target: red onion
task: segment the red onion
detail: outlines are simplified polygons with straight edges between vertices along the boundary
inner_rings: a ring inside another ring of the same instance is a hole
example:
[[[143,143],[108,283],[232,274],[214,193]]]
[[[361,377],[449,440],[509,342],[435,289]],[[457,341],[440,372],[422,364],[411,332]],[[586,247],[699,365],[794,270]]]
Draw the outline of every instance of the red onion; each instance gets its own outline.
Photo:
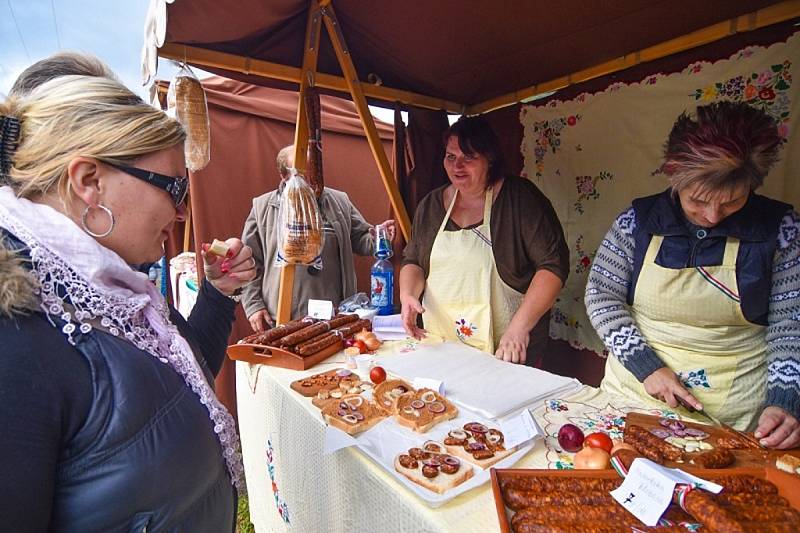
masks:
[[[581,429],[572,424],[565,424],[559,429],[558,436],[558,443],[566,452],[578,452],[582,447],[585,437]]]

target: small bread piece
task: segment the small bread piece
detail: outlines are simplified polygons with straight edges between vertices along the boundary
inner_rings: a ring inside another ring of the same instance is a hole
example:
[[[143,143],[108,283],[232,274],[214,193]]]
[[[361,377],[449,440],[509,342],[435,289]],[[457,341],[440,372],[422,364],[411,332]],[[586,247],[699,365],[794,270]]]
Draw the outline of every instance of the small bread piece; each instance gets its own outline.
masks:
[[[458,414],[458,409],[449,401],[431,389],[424,388],[398,397],[395,417],[398,423],[420,433],[425,433],[438,423],[455,418]]]
[[[218,239],[214,239],[207,251],[207,253],[211,253],[220,257],[226,257],[229,250],[229,247],[227,243]]]
[[[780,470],[782,470],[786,472],[800,474],[800,458],[788,454],[784,454],[776,459],[776,467]]]
[[[367,400],[363,396],[356,394],[346,394],[338,401],[331,401],[322,406],[322,416],[328,424],[341,430],[351,435],[355,435],[369,429],[386,417],[381,411],[376,408],[375,404]]]
[[[448,432],[444,442],[448,453],[465,460],[483,469],[490,467],[514,452],[517,448],[506,449],[502,432],[498,429],[489,427],[477,422],[465,423],[462,429],[456,428]]]
[[[374,387],[373,397],[378,407],[388,415],[394,415],[397,411],[397,401],[401,395],[414,392],[415,390],[409,383],[401,379],[388,379]]]
[[[340,368],[305,377],[294,381],[289,385],[293,390],[306,397],[316,397],[321,389],[333,390],[339,388],[342,382],[347,382],[347,388],[352,387],[356,382],[360,383],[359,377],[354,373],[349,370]]]
[[[419,459],[412,458],[408,452],[396,456],[394,462],[395,470],[413,482],[440,495],[473,477],[473,467],[467,463],[447,454],[426,453],[427,457]],[[444,469],[450,471],[457,469],[454,473],[444,472],[441,466],[433,466],[437,464],[441,465],[447,464]],[[416,465],[413,469],[402,465],[400,459],[407,464]],[[422,471],[425,467],[427,475]]]

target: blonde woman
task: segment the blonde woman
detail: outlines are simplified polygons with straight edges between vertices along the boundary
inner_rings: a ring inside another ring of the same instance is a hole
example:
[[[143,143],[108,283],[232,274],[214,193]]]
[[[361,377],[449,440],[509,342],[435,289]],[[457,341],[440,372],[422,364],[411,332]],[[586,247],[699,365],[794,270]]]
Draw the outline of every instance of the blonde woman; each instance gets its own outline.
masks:
[[[0,466],[4,481],[0,490],[0,522],[8,531],[233,531],[236,491],[243,483],[238,439],[232,418],[215,396],[210,384],[222,361],[236,303],[229,297],[255,275],[250,250],[234,238],[227,258],[206,258],[206,275],[195,310],[187,323],[167,305],[155,287],[128,265],[156,261],[174,224],[185,217],[186,180],[181,126],[110,78],[66,75],[40,85],[25,96],[0,104],[0,171],[9,186],[0,188],[0,334],[3,344],[0,366]]]
[[[739,429],[754,430],[764,447],[791,448],[800,444],[800,296],[800,219],[792,206],[755,194],[778,155],[782,140],[775,122],[764,112],[743,103],[720,102],[697,108],[695,113],[683,113],[675,123],[666,143],[664,169],[671,187],[658,195],[637,199],[612,225],[595,257],[584,298],[590,319],[610,351],[601,389],[652,404],[654,399],[676,408],[680,403],[691,411],[700,409]]]

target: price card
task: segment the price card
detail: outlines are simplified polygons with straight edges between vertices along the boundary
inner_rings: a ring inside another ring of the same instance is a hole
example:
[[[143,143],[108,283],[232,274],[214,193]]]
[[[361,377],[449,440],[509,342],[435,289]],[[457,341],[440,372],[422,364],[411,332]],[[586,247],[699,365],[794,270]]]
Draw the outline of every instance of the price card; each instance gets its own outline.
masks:
[[[308,316],[318,319],[327,320],[331,319],[333,315],[333,303],[330,301],[310,299],[308,301]]]
[[[633,463],[623,483],[616,489],[610,493],[614,499],[640,520],[647,526],[656,526],[659,519],[671,502],[675,485],[679,483],[692,485],[716,493],[722,490],[720,486],[679,470],[664,467],[647,459],[637,458]]]
[[[531,415],[528,409],[524,409],[519,414],[504,420],[499,421],[500,428],[504,435],[505,445],[509,449],[543,435],[543,431],[539,427]]]

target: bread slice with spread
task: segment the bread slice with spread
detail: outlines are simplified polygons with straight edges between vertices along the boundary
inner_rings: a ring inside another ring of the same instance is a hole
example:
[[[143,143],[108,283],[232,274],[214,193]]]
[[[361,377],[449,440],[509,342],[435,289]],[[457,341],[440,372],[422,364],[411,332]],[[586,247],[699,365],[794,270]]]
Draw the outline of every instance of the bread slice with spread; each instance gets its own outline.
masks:
[[[420,448],[413,448],[395,457],[394,466],[396,471],[415,483],[438,494],[442,494],[451,489],[465,482],[473,476],[473,467],[467,463],[445,452],[445,446],[441,443],[434,441],[428,441]]]
[[[461,429],[457,428],[449,431],[444,441],[448,453],[465,460],[483,469],[490,467],[514,452],[516,448],[506,449],[504,441],[504,434],[498,429],[489,427],[479,422],[470,422],[463,425]]]
[[[425,433],[440,422],[452,419],[458,415],[458,410],[452,403],[437,392],[427,388],[423,388],[400,396],[397,401],[395,417],[398,423],[420,433]]]
[[[341,430],[351,435],[355,435],[369,429],[386,417],[374,404],[358,394],[349,394],[344,396],[338,401],[331,401],[324,405],[321,410],[323,417],[328,424]]]

